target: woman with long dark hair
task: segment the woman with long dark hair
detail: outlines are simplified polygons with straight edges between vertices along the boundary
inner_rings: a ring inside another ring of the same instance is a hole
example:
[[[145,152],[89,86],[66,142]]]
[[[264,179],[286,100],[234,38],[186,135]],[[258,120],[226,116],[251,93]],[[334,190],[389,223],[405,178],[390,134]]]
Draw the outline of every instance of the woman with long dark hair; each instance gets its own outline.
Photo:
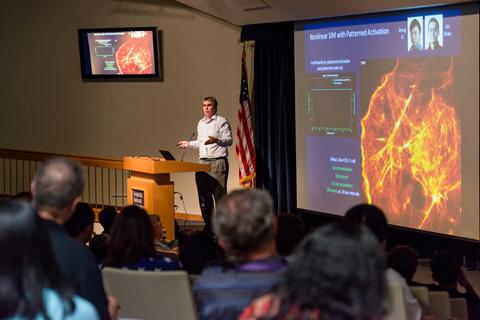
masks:
[[[10,201],[0,202],[0,319],[63,319],[67,320],[98,319],[97,312],[89,302],[74,295],[70,287],[62,275],[55,261],[48,234],[43,225],[41,219],[25,201]]]
[[[364,226],[357,226],[342,224],[333,224],[322,227],[311,234],[302,242],[294,253],[292,260],[281,281],[276,287],[271,294],[259,298],[245,309],[240,319],[307,319],[311,320],[324,319],[381,319],[384,313],[383,304],[386,290],[384,276],[384,260],[382,251],[377,241]]]
[[[133,269],[150,270],[150,271],[161,270],[177,270],[181,269],[177,261],[167,257],[158,254],[155,248],[154,236],[154,232],[150,217],[145,210],[135,205],[131,205],[124,208],[118,215],[113,226],[110,239],[107,250],[107,256],[103,266]]]

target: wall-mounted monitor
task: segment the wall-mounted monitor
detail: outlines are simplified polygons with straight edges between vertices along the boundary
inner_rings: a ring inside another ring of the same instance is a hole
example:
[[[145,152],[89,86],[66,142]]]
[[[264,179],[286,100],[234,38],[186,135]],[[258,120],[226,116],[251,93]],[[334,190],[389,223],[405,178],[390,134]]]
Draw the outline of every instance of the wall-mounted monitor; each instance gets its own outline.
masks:
[[[159,50],[158,45],[158,32],[156,27],[134,27],[130,28],[126,28],[78,29],[82,78],[87,79],[105,79],[138,78],[151,79],[160,78]]]

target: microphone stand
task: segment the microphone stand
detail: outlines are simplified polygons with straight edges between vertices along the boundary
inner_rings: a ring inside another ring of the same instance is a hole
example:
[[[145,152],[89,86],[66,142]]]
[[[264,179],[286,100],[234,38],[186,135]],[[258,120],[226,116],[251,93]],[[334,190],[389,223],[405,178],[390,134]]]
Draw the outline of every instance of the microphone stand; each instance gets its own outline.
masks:
[[[179,160],[183,162],[183,159],[186,152],[189,148],[187,148],[189,147],[185,148],[181,156],[181,160]],[[196,133],[194,132],[193,132],[188,141],[189,142],[195,137]]]

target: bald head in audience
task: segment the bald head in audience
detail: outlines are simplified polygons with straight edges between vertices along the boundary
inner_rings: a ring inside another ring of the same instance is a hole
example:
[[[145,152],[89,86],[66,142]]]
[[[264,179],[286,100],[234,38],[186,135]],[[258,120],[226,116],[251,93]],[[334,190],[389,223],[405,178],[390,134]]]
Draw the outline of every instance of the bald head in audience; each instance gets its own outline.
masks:
[[[52,220],[60,224],[62,224],[71,217],[76,206],[80,201],[84,185],[82,170],[78,163],[72,160],[64,158],[54,158],[47,161],[37,170],[32,183],[32,192],[34,200],[34,205],[41,217],[48,220]]]

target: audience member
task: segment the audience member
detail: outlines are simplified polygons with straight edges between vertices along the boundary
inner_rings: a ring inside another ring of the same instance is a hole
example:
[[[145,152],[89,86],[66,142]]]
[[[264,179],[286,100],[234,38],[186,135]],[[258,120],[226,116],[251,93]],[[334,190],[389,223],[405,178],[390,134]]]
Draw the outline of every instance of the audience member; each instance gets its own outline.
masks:
[[[115,221],[117,214],[116,208],[112,206],[107,206],[102,209],[99,213],[98,218],[99,218],[99,222],[103,228],[103,233],[110,235],[111,231],[111,229]]]
[[[34,205],[40,217],[44,219],[44,223],[48,231],[56,261],[59,265],[61,271],[73,287],[75,293],[94,304],[102,320],[111,317],[115,317],[117,306],[115,299],[106,297],[100,271],[92,254],[85,246],[77,242],[67,234],[62,226],[70,217],[80,200],[83,189],[83,172],[79,164],[71,160],[63,158],[54,158],[47,161],[37,170],[31,187]]]
[[[78,241],[83,244],[87,244],[92,237],[95,218],[94,211],[88,203],[81,202],[77,204],[77,205],[71,217],[64,223],[64,227],[68,234]]]
[[[94,235],[90,240],[89,247],[94,256],[96,260],[98,265],[102,265],[103,262],[106,257],[107,248],[110,237],[111,229],[115,221],[117,214],[116,208],[112,206],[107,206],[100,211],[98,216],[99,222],[103,228],[102,233],[98,235]]]
[[[109,235],[105,233],[101,233],[101,234],[93,236],[90,240],[89,243],[89,248],[93,254],[97,263],[100,267],[103,263],[106,256],[108,244],[110,239]]]
[[[445,250],[437,253],[433,258],[430,265],[432,272],[432,279],[438,284],[429,286],[429,290],[436,291],[448,291],[450,298],[466,298],[467,303],[469,319],[480,319],[480,299],[471,284],[466,277],[461,267],[457,256],[451,252]],[[459,285],[465,288],[466,293],[462,293],[458,291],[458,285]]]
[[[286,257],[290,255],[295,247],[298,245],[305,236],[305,226],[303,222],[299,216],[294,214],[282,214],[277,217],[277,233],[276,237],[277,249],[279,254]]]
[[[178,241],[174,240],[170,241],[166,240],[166,231],[158,215],[150,215],[151,220],[154,232],[155,248],[156,246],[157,251],[165,252],[166,251],[171,252],[178,253]]]
[[[416,252],[410,247],[406,245],[396,245],[388,254],[387,264],[389,268],[391,268],[398,272],[406,281],[409,286],[413,286],[418,285],[423,286],[424,284],[413,282],[413,278],[417,268],[418,264],[418,258]]]
[[[131,205],[124,208],[117,217],[113,227],[107,250],[107,254],[104,265],[105,266],[121,268],[126,268],[134,270],[147,270],[151,271],[170,270],[177,270],[182,269],[177,261],[165,256],[158,254],[155,248],[153,227],[148,213],[143,209],[135,205]]]
[[[168,245],[167,241],[165,239],[165,230],[159,216],[157,215],[150,215],[150,217],[153,229],[154,235],[154,240],[157,251],[163,251],[171,249]]]
[[[356,225],[361,224],[366,225],[376,238],[381,246],[385,249],[386,245],[388,226],[386,217],[382,210],[373,205],[367,204],[360,204],[349,209],[346,213],[344,219],[344,223]],[[422,318],[422,310],[418,301],[412,294],[410,289],[405,279],[397,272],[393,268],[388,268],[386,271],[386,277],[387,283],[397,283],[402,286],[407,316],[407,320],[417,320]]]
[[[26,202],[17,200],[0,203],[0,272],[0,319],[47,319],[58,320],[63,319],[68,320],[79,319],[98,319],[98,315],[93,305],[89,302],[73,294],[71,288],[61,272],[55,260],[47,231],[42,224],[41,220]]]
[[[406,245],[396,245],[388,254],[387,263],[388,267],[394,270],[400,274],[405,280],[409,286],[425,286],[425,284],[412,281],[418,265],[418,258],[416,252],[410,247]],[[435,319],[435,310],[431,308],[428,304],[423,303],[422,301],[418,299],[418,302],[422,310],[423,319]]]
[[[185,235],[183,242],[179,250],[179,257],[184,270],[191,274],[196,275],[200,274],[204,267],[208,263],[218,261],[221,255],[221,250],[213,237],[209,233],[197,231],[189,235]]]
[[[220,201],[213,219],[213,227],[219,244],[225,251],[226,261],[210,265],[204,269],[194,284],[194,293],[198,308],[200,319],[237,319],[242,310],[252,299],[269,291],[273,285],[277,283],[283,270],[287,267],[285,260],[277,253],[275,240],[276,230],[276,221],[273,209],[273,201],[268,193],[258,190],[236,190],[229,194]]]
[[[335,223],[321,227],[306,237],[293,254],[291,263],[281,280],[272,293],[259,298],[252,303],[243,313],[239,319],[308,319],[312,320],[321,319],[381,319],[385,312],[383,305],[386,290],[384,276],[385,263],[381,248],[376,240],[365,226]]]

